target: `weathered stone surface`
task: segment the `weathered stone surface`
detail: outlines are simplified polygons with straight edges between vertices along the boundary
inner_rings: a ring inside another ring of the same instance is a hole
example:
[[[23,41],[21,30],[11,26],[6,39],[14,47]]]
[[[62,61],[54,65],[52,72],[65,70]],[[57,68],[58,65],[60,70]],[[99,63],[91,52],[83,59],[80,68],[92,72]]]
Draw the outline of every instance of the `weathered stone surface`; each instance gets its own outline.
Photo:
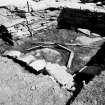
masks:
[[[48,64],[47,62],[46,69],[51,76],[55,78],[56,82],[57,80],[62,86],[63,84],[63,87],[70,90],[73,85],[74,85],[73,80],[73,76],[68,73],[67,73],[66,69],[68,69],[61,66],[58,64],[53,64],[49,62]]]
[[[79,36],[81,37],[77,37],[76,40],[77,42],[83,45],[87,45],[87,46],[91,45],[95,45],[96,43],[96,46],[101,46],[103,44],[104,40],[103,38],[99,37],[94,38],[90,38],[85,36]]]
[[[77,28],[79,29],[77,30],[85,34],[90,35],[90,31],[86,29]]]
[[[36,50],[36,52],[34,53],[35,52],[28,53],[24,55],[23,54],[24,53],[20,53],[21,55],[18,57],[17,58],[13,56],[19,55],[17,50],[17,53],[16,51],[11,51],[7,53],[8,57],[10,53],[10,55],[10,56],[17,59],[18,60],[22,61],[21,64],[22,62],[27,64],[27,66],[34,68],[32,69],[38,72],[41,70],[45,70],[46,69],[48,73],[53,77],[51,78],[55,78],[55,80],[59,82],[59,84],[63,85],[63,88],[69,89],[69,91],[74,84],[73,81],[73,76],[68,73],[67,71],[67,67],[63,65],[62,66],[56,62],[54,63],[53,63],[55,59],[58,55],[59,58],[60,54],[58,51],[48,48],[44,48],[40,50]],[[42,59],[35,58],[39,56],[41,56],[44,58]],[[49,60],[53,62],[48,62]],[[12,53],[15,55],[11,55]],[[42,52],[43,54],[43,55],[41,54]],[[24,67],[26,66],[25,64]],[[16,52],[16,54],[14,53]],[[32,55],[30,55],[31,53]],[[34,55],[35,54],[35,57]]]
[[[30,66],[36,70],[37,71],[39,71],[45,68],[46,64],[45,60],[44,59],[41,59],[37,60],[33,62],[28,66]]]
[[[25,56],[21,56],[18,58],[17,59],[24,62],[28,64],[37,59],[32,55],[23,55]]]

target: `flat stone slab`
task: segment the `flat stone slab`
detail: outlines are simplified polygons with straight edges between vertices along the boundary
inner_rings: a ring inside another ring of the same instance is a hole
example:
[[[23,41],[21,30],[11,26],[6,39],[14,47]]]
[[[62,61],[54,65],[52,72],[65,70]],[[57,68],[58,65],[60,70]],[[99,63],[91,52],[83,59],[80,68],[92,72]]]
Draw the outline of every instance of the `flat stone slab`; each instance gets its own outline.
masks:
[[[28,64],[26,65],[33,68],[33,72],[36,71],[40,73],[41,70],[45,71],[45,69],[48,73],[48,75],[50,75],[53,79],[54,80],[63,86],[63,88],[70,90],[71,90],[71,88],[74,84],[73,80],[74,80],[72,75],[71,74],[67,72],[67,67],[64,65],[61,66],[60,64],[51,62],[48,62],[45,57],[42,59],[37,59],[36,56],[25,54],[24,56],[17,57],[16,59],[23,62],[24,63]],[[39,55],[39,56],[41,55],[41,51],[43,51],[46,56],[50,56],[50,58],[55,57],[53,56],[58,56],[61,54],[56,51],[48,48],[43,48],[45,49],[37,50],[35,53],[37,53],[36,52],[40,54]],[[15,58],[15,56],[10,54],[11,50],[10,52],[6,53],[6,55],[11,57]],[[21,53],[20,51],[21,55],[24,55]],[[16,52],[15,50],[14,53]],[[13,51],[12,52],[13,54]],[[38,54],[36,54],[37,55],[38,55]]]

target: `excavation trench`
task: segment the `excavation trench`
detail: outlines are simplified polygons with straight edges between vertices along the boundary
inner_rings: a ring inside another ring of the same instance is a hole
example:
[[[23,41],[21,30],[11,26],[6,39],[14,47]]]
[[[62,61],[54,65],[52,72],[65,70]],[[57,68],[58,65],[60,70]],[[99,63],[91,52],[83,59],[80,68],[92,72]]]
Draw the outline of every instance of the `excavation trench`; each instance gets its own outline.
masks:
[[[100,74],[103,69],[104,71],[105,67],[104,65],[105,63],[104,56],[105,56],[104,52],[105,48],[105,44],[104,43],[93,57],[92,55],[90,60],[85,62],[85,63],[78,58],[83,54],[85,56],[87,55],[84,53],[88,53],[91,49],[85,48],[82,46],[76,46],[69,45],[71,46],[64,46],[65,42],[69,42],[69,43],[73,41],[75,42],[76,37],[80,35],[81,35],[74,31],[75,30],[71,31],[66,29],[60,30],[62,29],[56,30],[58,29],[47,29],[46,31],[44,30],[36,32],[37,33],[34,38],[36,37],[37,38],[37,42],[32,44],[33,43],[27,42],[26,46],[25,44],[18,46],[18,45],[9,49],[14,50],[21,51],[24,55],[31,54],[36,54],[36,52],[40,52],[41,56],[38,56],[38,59],[46,59],[48,63],[49,62],[56,63],[56,61],[58,60],[60,62],[57,62],[58,63],[67,67],[68,68],[69,68],[67,72],[70,73],[72,74],[70,75],[75,75],[74,78],[76,90],[73,92],[73,96],[69,99],[66,105],[70,105],[75,99],[83,87],[84,86],[84,82],[83,82],[84,80],[87,85],[95,76]],[[29,73],[34,73],[32,74],[38,75],[41,73],[45,75],[48,75],[48,73],[45,69],[45,68],[39,71],[36,71],[31,67],[25,63],[20,60],[17,59],[10,56],[7,57],[11,59],[12,59],[17,63],[19,64],[23,67],[25,67],[25,70],[29,71]],[[59,53],[57,56],[54,56],[48,49],[52,50]],[[40,51],[44,49],[47,49],[47,54]],[[46,43],[46,39],[51,42],[52,43]],[[44,41],[44,43],[36,43],[39,41]],[[79,71],[83,68],[85,68],[81,71]],[[56,43],[53,42],[55,39]],[[23,43],[25,42],[22,39]],[[63,43],[64,44],[59,44],[59,43]],[[71,54],[74,53],[74,56]],[[44,31],[43,33],[41,32]],[[75,54],[78,53],[77,55]],[[7,31],[6,33],[8,33]],[[82,35],[84,35],[83,33]],[[82,62],[82,66],[81,64]],[[70,92],[72,92],[71,90]]]
[[[59,60],[60,60],[59,64],[62,65],[64,65],[70,69],[68,70],[70,70],[72,62],[74,57],[71,60],[71,54],[73,51],[64,46],[60,44],[54,43],[48,43],[44,42],[42,43],[38,43],[32,47],[28,48],[21,52],[25,54],[24,55],[34,54],[34,55],[36,54],[37,56],[37,52],[40,52],[40,56],[39,54],[38,59],[40,58],[43,59],[43,58],[48,62],[56,63],[57,58]],[[76,90],[73,92],[73,96],[68,100],[67,105],[68,105],[74,101],[74,100],[77,96],[83,87],[84,85],[84,80],[87,85],[95,76],[100,74],[102,70],[104,70],[105,66],[104,68],[104,63],[105,63],[103,58],[104,54],[103,52],[105,47],[105,45],[104,43],[101,47],[101,49],[91,58],[89,62],[85,64],[83,68],[85,68],[81,71],[77,71],[71,74],[74,75],[75,75],[74,78]],[[21,65],[23,67],[25,67],[25,70],[29,70],[27,71],[36,75],[39,75],[41,73],[45,75],[49,75],[49,74],[45,68],[43,68],[43,69],[39,71],[35,71],[35,69],[34,69],[28,65],[26,63],[11,56],[9,56],[7,55],[8,58],[12,59],[17,63]],[[54,53],[51,52],[53,51],[58,52],[60,53],[56,56],[56,52],[55,55],[54,57]],[[63,85],[58,82],[61,87]],[[41,53],[44,52],[46,53]],[[69,72],[70,74],[70,71]]]

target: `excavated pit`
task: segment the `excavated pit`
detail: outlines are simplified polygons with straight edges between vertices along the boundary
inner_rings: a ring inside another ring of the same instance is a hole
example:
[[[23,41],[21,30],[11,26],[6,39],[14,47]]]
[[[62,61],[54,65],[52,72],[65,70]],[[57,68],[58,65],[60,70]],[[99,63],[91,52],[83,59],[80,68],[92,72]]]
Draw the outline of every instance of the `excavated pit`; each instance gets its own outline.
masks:
[[[104,68],[104,63],[105,63],[103,58],[104,52],[103,54],[104,48],[104,44],[103,44],[100,49],[101,50],[97,50],[97,53],[92,57],[90,61],[84,64],[84,66],[88,66],[83,72],[79,73],[77,72],[80,70],[75,71],[75,69],[73,72],[69,70],[68,72],[73,73],[71,74],[76,74],[76,76],[74,78],[76,85],[75,83],[76,91],[73,92],[73,96],[70,98],[66,104],[67,105],[68,105],[72,102],[74,101],[74,100],[80,92],[84,85],[83,86],[83,82],[84,80],[86,84],[90,82],[95,76],[100,74],[103,69],[104,71],[105,66]],[[60,48],[56,46],[58,45],[54,44],[50,44],[46,43],[48,44],[43,43],[45,44],[40,43],[36,43],[32,48],[25,48],[24,52],[23,50],[22,53],[26,54],[28,53],[32,53],[33,51],[37,51],[36,52],[42,49],[44,49],[48,48],[53,49],[60,52],[63,57],[66,60],[60,61],[63,62],[59,64],[64,65],[68,66],[67,65],[67,60],[69,53],[63,49],[62,51],[62,47]],[[41,73],[45,75],[48,75],[48,72],[45,70],[39,71],[41,72],[37,72],[32,68],[27,65],[27,64],[20,61],[16,59],[11,58],[15,61],[15,62],[19,64],[23,67],[25,67],[25,70],[36,75],[39,75]],[[52,60],[48,58],[48,62],[49,60],[53,62],[54,59]],[[46,57],[41,56],[44,58]],[[67,53],[66,55],[64,54]],[[51,58],[51,55],[50,56]],[[72,65],[71,66],[72,68]]]

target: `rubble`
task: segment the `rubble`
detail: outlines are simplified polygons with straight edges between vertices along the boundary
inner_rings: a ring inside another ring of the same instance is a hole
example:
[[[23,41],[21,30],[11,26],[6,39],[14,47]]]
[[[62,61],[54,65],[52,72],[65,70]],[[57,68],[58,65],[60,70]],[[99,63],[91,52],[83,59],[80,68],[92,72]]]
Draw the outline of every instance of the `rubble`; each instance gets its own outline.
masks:
[[[63,2],[61,1],[57,2],[54,0],[48,1],[50,0],[44,0],[37,2],[29,0],[28,0],[30,8],[30,12],[32,7],[33,12],[28,13],[27,11],[28,11],[27,5],[24,5],[26,7],[22,8],[23,7],[19,8],[18,2],[20,2],[22,1],[18,1],[17,4],[17,6],[13,6],[6,8],[8,9],[1,8],[3,9],[5,10],[2,10],[8,12],[8,16],[5,12],[5,15],[6,17],[3,17],[5,18],[8,17],[7,18],[8,19],[3,19],[3,20],[7,20],[8,21],[1,23],[4,24],[6,26],[12,35],[14,39],[22,39],[30,36],[30,31],[32,35],[31,36],[35,34],[36,31],[39,31],[47,28],[52,25],[56,25],[57,23],[57,17],[59,14],[59,10],[56,11],[56,13],[56,14],[54,13],[55,11],[50,12],[46,13],[45,13],[47,8],[49,10],[49,8],[56,8],[54,9],[58,8],[59,9],[61,7],[75,8],[85,10],[93,11],[93,13],[95,8],[95,12],[99,12],[100,14],[101,10],[103,14],[104,12],[104,8],[95,6],[95,4],[93,5],[78,3],[77,2],[73,3],[74,1],[71,3],[71,1],[63,1]],[[19,17],[18,15],[17,17],[16,13],[15,8],[18,8],[19,12],[24,11],[25,11],[26,18],[24,19]],[[45,12],[39,13],[41,12],[37,13],[35,12],[38,10],[45,11]],[[2,8],[3,4],[1,2],[1,6]],[[27,18],[28,24],[28,25],[27,24],[26,20]],[[24,1],[26,4],[27,4],[27,1]],[[43,4],[47,4],[45,5],[43,7]],[[15,1],[13,0],[12,4]],[[27,27],[28,26],[29,26],[29,28]],[[14,5],[16,5],[15,3]],[[80,26],[79,28],[81,28]],[[23,0],[22,2],[23,3]],[[32,14],[34,15],[31,15]]]

